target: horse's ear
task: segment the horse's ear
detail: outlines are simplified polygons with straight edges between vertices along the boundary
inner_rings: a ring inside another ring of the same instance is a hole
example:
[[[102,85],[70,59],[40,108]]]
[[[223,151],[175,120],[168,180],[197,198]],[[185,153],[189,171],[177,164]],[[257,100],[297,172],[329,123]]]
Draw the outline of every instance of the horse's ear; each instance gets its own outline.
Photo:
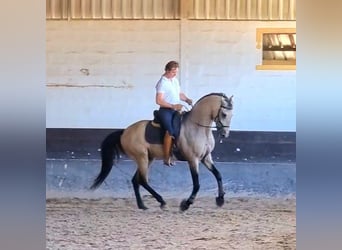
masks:
[[[233,95],[228,99],[231,101],[232,101],[232,99],[234,95]]]

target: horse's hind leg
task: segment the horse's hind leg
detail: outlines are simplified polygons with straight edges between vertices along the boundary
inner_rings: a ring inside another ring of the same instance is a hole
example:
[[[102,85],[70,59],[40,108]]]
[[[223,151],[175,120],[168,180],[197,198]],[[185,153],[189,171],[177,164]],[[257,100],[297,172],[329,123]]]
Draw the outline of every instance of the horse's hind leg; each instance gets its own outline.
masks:
[[[142,181],[141,184],[147,191],[151,193],[154,198],[160,203],[160,207],[163,208],[165,207],[166,203],[162,197],[153,189],[152,188],[147,182]]]
[[[140,174],[141,178],[140,179],[140,183],[155,199],[160,203],[160,207],[163,208],[165,207],[166,203],[160,194],[159,194],[148,184],[148,180],[147,175],[148,167],[145,168],[144,166],[146,165],[142,164],[140,165],[139,166]],[[149,167],[152,161],[149,161],[147,165]]]
[[[218,187],[218,197],[216,197],[216,203],[218,206],[222,206],[224,203],[224,197],[225,193],[223,189],[222,178],[221,174],[215,166],[212,159],[211,154],[210,154],[203,158],[201,162],[208,168],[208,170],[212,172],[215,177],[217,181]]]
[[[139,209],[147,209],[147,208],[144,204],[141,197],[139,187],[140,187],[139,180],[139,175],[138,171],[136,171],[132,179],[132,182],[136,199],[137,205]]]
[[[148,166],[149,166],[151,162],[147,162],[149,163],[147,165],[143,159],[142,161],[138,161],[138,169],[133,178],[132,181],[134,189],[138,207],[141,209],[147,209],[142,200],[141,197],[139,189],[139,185],[143,186],[160,204],[160,207],[163,208],[165,207],[166,203],[162,197],[162,196],[157,193],[148,183],[147,172]]]

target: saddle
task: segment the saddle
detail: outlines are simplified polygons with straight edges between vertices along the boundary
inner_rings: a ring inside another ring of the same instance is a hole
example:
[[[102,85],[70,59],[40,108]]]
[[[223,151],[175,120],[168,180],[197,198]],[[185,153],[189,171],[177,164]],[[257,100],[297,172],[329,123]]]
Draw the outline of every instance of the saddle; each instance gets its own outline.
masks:
[[[160,121],[159,115],[159,111],[158,110],[154,110],[153,115],[154,115],[154,119],[148,122],[148,123],[145,130],[145,139],[148,143],[153,144],[163,144],[163,140],[166,132],[166,130],[162,125]],[[176,142],[178,139],[180,134],[181,122],[184,118],[188,112],[185,112],[180,114],[179,112],[175,112],[172,119],[172,122],[175,133],[175,141],[172,148],[172,153],[178,160],[183,161],[185,160],[184,156],[182,155],[180,151],[177,147],[177,143]]]
[[[145,132],[145,139],[148,143],[153,144],[163,144],[163,140],[166,130],[162,125],[159,116],[159,111],[154,109],[153,113],[154,119],[148,122]],[[175,133],[175,139],[177,140],[179,136],[180,132],[181,122],[183,114],[181,114],[177,112],[175,112],[172,118],[172,122]]]

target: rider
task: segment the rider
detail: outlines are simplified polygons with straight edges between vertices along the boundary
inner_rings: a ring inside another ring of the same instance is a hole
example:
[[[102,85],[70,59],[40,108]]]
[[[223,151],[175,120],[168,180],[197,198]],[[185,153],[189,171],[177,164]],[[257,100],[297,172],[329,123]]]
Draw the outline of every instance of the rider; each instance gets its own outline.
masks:
[[[159,114],[162,124],[166,131],[164,139],[164,143],[163,147],[164,153],[164,164],[168,166],[172,166],[173,164],[171,161],[171,155],[172,139],[175,139],[175,133],[172,124],[172,118],[174,113],[181,110],[183,106],[179,101],[184,101],[190,105],[192,105],[192,99],[188,98],[180,89],[180,85],[178,80],[176,77],[179,67],[178,62],[174,61],[169,61],[165,66],[165,72],[157,83],[156,86],[156,103],[160,106],[159,110]]]

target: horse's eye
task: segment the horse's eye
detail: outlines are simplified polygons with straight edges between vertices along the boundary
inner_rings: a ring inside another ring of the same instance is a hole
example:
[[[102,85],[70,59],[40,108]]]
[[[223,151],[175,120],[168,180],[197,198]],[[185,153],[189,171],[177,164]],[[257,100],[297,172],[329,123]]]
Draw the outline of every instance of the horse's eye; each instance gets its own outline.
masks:
[[[222,113],[222,118],[226,118],[228,116],[224,113]]]

